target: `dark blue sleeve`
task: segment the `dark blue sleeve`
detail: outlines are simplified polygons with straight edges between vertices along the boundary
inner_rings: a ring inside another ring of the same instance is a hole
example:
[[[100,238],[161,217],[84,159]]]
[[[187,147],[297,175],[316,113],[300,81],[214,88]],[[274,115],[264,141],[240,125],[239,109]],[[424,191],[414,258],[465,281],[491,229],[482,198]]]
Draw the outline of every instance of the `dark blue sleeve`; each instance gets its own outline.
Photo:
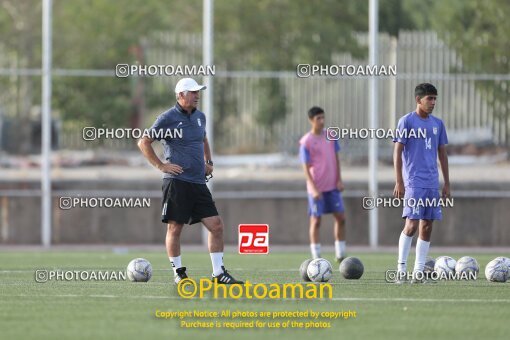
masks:
[[[163,131],[167,125],[167,117],[166,113],[164,113],[159,116],[158,116],[156,120],[153,124],[149,129],[151,132],[151,136],[154,136],[154,139],[159,141],[160,140],[161,140],[164,134],[162,133],[158,133],[158,131]]]

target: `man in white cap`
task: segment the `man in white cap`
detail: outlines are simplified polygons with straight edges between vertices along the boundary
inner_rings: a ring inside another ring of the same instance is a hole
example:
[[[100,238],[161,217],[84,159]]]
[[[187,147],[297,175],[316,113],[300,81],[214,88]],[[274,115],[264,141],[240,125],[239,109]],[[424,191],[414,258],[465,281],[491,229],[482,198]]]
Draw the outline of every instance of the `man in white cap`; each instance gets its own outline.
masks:
[[[176,84],[175,91],[177,101],[176,105],[160,115],[150,129],[156,138],[144,137],[138,141],[138,145],[145,158],[155,167],[163,172],[163,181],[162,222],[167,224],[166,245],[167,253],[174,272],[174,280],[176,284],[183,279],[187,278],[186,269],[182,264],[180,245],[180,235],[184,225],[202,222],[209,231],[208,244],[213,269],[212,280],[224,284],[243,284],[228,273],[223,264],[223,231],[224,227],[206,183],[206,177],[213,172],[213,162],[211,158],[211,153],[206,134],[206,119],[204,113],[197,109],[198,102],[200,97],[199,92],[206,89],[205,85],[200,85],[194,80],[190,78],[183,78]],[[151,143],[155,140],[160,140],[164,146],[165,164],[160,160],[155,153]],[[157,131],[170,131],[181,130],[181,134],[174,133],[170,138]]]

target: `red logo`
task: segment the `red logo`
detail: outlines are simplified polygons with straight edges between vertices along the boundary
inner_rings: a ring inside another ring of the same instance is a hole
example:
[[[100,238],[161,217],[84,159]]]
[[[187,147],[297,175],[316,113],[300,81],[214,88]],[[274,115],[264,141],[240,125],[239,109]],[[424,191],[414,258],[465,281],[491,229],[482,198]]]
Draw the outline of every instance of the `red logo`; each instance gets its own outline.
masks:
[[[238,229],[239,243],[239,254],[268,254],[269,250],[269,225],[265,224],[240,224]]]

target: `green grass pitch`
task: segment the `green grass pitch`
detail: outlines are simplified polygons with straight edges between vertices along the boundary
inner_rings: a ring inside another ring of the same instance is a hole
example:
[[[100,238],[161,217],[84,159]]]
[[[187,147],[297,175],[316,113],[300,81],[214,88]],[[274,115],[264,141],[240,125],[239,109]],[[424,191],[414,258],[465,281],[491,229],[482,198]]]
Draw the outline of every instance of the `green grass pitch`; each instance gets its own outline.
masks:
[[[331,283],[334,287],[333,299],[311,300],[283,299],[277,300],[221,299],[183,299],[179,297],[173,284],[168,260],[163,252],[139,252],[131,250],[126,255],[103,251],[80,252],[74,251],[23,252],[13,251],[0,251],[0,318],[1,338],[6,339],[196,339],[217,337],[221,339],[308,339],[312,336],[319,336],[325,339],[388,339],[405,338],[409,339],[508,338],[510,314],[510,283],[488,283],[483,276],[484,265],[499,254],[474,255],[482,267],[477,281],[450,281],[424,285],[393,285],[385,282],[384,273],[387,269],[394,269],[396,255],[384,253],[351,253],[363,261],[366,270],[361,280],[345,280],[341,276],[335,263]],[[154,316],[156,311],[219,311],[228,309],[234,311],[331,311],[354,310],[357,318],[330,320],[331,328],[323,329],[183,329],[177,319],[159,319]],[[225,260],[227,267],[236,277],[256,283],[284,283],[299,282],[298,267],[308,257],[307,253],[282,253],[274,252],[268,255],[241,255],[226,253]],[[153,264],[153,276],[149,283],[133,283],[128,281],[88,282],[79,281],[36,283],[34,273],[38,269],[87,270],[124,270],[128,262],[135,257],[144,257]],[[210,277],[210,261],[207,252],[184,252],[183,261],[191,278]],[[459,254],[431,254],[432,256],[449,255],[457,259]],[[331,262],[334,254],[325,254]]]

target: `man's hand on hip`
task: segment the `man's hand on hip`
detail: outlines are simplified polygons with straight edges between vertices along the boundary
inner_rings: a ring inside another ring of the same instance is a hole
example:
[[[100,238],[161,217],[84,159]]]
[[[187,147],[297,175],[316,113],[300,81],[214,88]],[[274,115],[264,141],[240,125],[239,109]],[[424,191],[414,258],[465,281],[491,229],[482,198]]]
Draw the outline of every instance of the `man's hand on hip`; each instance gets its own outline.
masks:
[[[182,167],[176,164],[168,163],[163,163],[159,168],[160,171],[174,175],[178,175],[182,173],[183,171]]]

